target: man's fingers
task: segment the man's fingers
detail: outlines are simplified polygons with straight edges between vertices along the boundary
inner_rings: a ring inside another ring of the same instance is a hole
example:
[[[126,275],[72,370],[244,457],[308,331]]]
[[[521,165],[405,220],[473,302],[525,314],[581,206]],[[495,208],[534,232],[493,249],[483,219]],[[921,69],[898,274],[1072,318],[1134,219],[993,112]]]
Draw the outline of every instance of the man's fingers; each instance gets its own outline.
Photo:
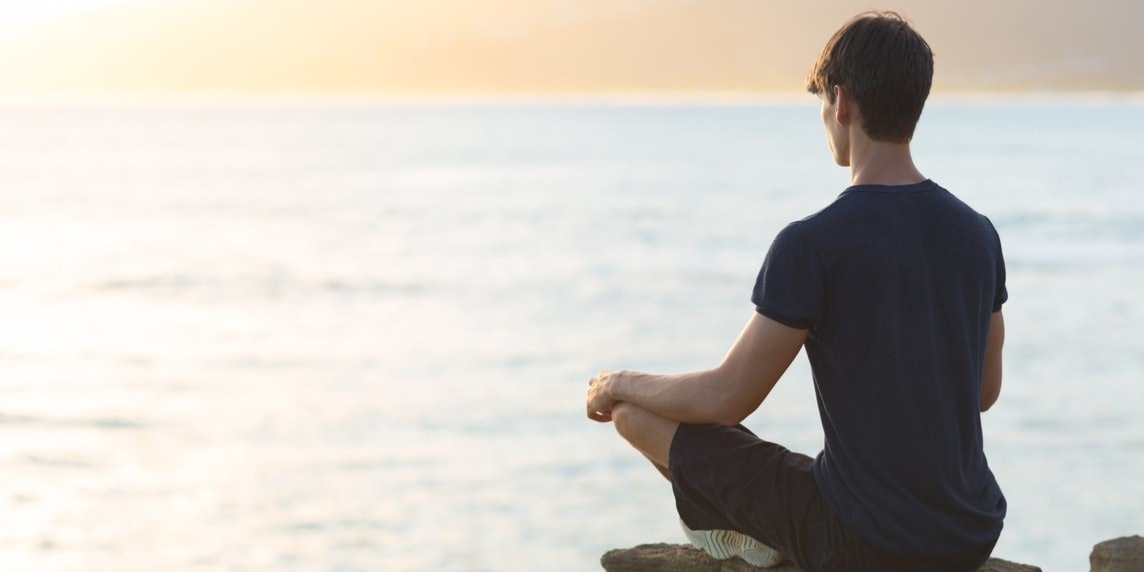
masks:
[[[607,422],[611,421],[611,412],[590,411],[588,417],[593,420],[600,422]]]
[[[611,407],[615,402],[605,396],[605,386],[611,373],[603,371],[589,379],[588,396],[587,395],[588,406],[588,417],[594,421],[603,422],[609,422],[612,420],[611,413]]]

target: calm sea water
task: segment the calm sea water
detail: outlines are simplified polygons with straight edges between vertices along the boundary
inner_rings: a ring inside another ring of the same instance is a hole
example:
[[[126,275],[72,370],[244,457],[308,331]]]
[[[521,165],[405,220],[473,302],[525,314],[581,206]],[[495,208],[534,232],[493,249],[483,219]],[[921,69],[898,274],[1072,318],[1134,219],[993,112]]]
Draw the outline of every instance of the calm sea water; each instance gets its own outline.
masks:
[[[0,106],[0,503],[0,569],[14,570],[593,570],[604,550],[647,542],[681,542],[668,485],[606,427],[583,418],[584,383],[596,370],[622,367],[672,373],[715,365],[750,315],[749,291],[769,241],[783,225],[825,206],[847,184],[847,172],[830,164],[814,100],[803,103],[708,105],[561,103],[145,103]],[[925,173],[992,218],[1001,233],[1009,267],[1005,383],[999,404],[984,417],[987,453],[1010,502],[1010,513],[995,555],[1059,570],[1084,570],[1095,541],[1142,532],[1143,498],[1143,116],[1141,103],[1044,100],[932,102],[915,141],[915,157]],[[801,356],[748,426],[799,451],[817,453],[822,439],[807,366]]]

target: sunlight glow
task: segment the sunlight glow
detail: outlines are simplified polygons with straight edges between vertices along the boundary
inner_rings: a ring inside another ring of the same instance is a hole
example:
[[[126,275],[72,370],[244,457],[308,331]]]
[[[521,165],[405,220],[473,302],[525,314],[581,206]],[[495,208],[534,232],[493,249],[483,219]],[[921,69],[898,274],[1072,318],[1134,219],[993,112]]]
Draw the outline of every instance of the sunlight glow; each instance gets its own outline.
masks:
[[[134,0],[0,0],[0,34],[23,29],[31,24],[35,24],[61,16],[112,4],[122,3]]]
[[[802,93],[805,70],[834,28],[868,4],[862,0],[829,3],[766,3],[755,0],[662,0],[658,1],[564,0],[211,0],[0,0],[0,93],[399,93],[403,94],[452,93]],[[1014,34],[1030,17],[1018,4],[968,0],[965,4],[904,0],[899,8],[912,19],[941,56],[935,91],[1140,91],[1142,83],[1141,6],[1118,0],[1094,0],[1091,19],[1077,20],[1072,3],[1059,0],[1043,3],[1036,33]],[[994,15],[985,21],[974,15],[985,11]]]

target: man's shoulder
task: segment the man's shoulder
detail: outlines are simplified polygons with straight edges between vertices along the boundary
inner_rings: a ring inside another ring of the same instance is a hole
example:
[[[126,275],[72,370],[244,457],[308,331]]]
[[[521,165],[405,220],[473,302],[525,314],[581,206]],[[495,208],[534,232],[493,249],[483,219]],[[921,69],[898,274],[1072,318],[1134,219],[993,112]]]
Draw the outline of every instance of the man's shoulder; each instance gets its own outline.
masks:
[[[848,187],[833,201],[819,210],[789,224],[777,235],[777,241],[817,252],[821,255],[838,254],[845,257],[857,253],[900,252],[903,244],[932,244],[926,236],[940,235],[959,238],[969,244],[983,240],[996,242],[996,233],[989,219],[964,202],[948,190],[928,180],[929,185],[918,185],[915,189],[867,188]]]
[[[801,228],[806,232],[825,232],[829,233],[852,224],[865,226],[874,221],[891,225],[908,222],[901,216],[907,212],[918,215],[961,217],[972,218],[989,224],[989,219],[949,190],[927,178],[924,182],[913,185],[886,186],[882,185],[860,185],[846,188],[828,205],[790,224]]]
[[[863,208],[856,199],[844,191],[837,197],[824,207],[788,224],[781,232],[806,237],[813,237],[817,235],[830,233],[840,225],[853,218]]]

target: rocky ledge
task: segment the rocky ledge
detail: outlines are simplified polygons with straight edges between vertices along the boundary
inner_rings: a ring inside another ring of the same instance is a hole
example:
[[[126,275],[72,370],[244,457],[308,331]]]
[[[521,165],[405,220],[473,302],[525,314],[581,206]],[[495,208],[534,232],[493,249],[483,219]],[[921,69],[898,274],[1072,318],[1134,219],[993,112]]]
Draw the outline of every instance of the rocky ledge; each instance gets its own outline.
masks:
[[[1113,539],[1096,544],[1090,555],[1091,572],[1139,572],[1145,569],[1145,540],[1141,535]]]
[[[611,550],[602,556],[601,563],[606,572],[756,572],[763,569],[773,572],[797,572],[801,569],[789,561],[772,568],[762,569],[753,566],[739,559],[721,561],[711,558],[702,551],[689,545],[667,544],[644,544],[633,548]],[[1143,539],[1140,535],[1105,541],[1095,546],[1090,556],[1091,572],[1137,572],[1142,570]],[[1040,567],[1007,561],[997,558],[990,558],[977,572],[1040,572]]]

